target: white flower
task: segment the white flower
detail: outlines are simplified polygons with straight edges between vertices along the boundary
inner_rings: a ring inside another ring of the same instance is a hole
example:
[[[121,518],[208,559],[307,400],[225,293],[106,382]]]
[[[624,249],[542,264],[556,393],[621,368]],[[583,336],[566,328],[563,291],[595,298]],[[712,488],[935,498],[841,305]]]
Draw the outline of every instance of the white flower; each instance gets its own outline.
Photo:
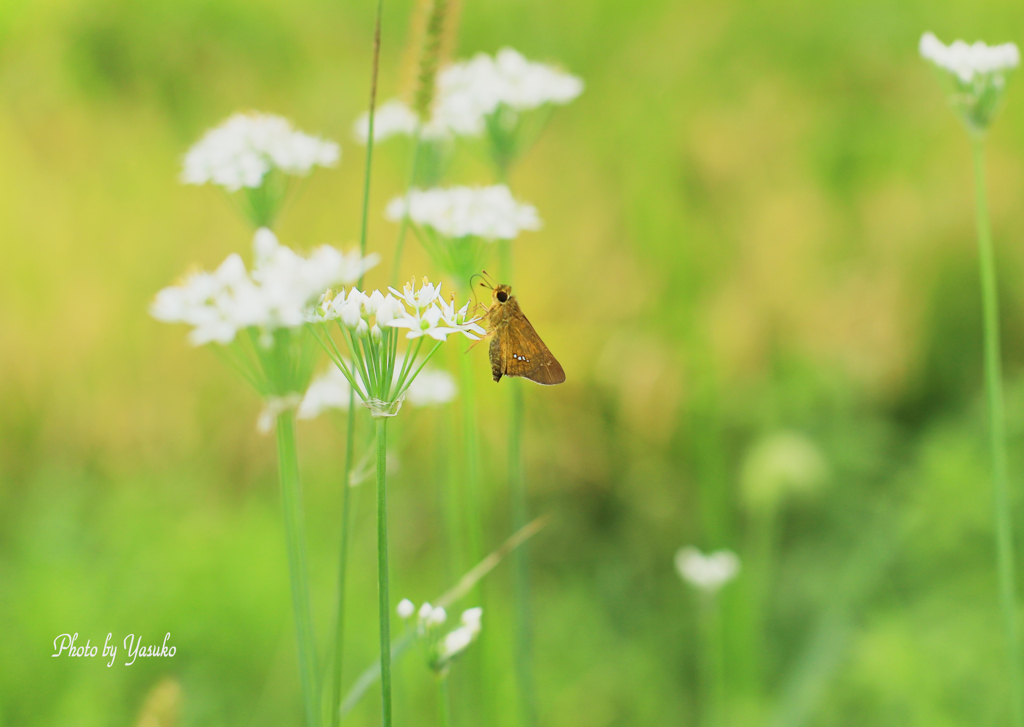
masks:
[[[928,32],[922,35],[919,45],[920,55],[937,66],[954,74],[964,83],[970,83],[975,77],[1001,73],[1017,67],[1020,61],[1019,48],[1012,42],[996,46],[989,46],[980,41],[970,45],[961,40],[957,40],[947,47],[933,34]]]
[[[702,554],[697,548],[691,546],[680,549],[675,555],[675,565],[682,578],[698,589],[710,594],[717,592],[721,587],[735,578],[740,568],[740,562],[735,553],[727,550],[722,550],[706,555]]]
[[[461,617],[461,622],[467,626],[479,630],[481,626],[482,608],[480,607],[474,607],[464,611]]]
[[[494,61],[495,75],[499,80],[495,94],[500,102],[520,111],[536,108],[548,103],[562,105],[569,103],[582,93],[584,85],[581,79],[561,71],[549,65],[529,61],[512,48],[504,48],[497,53]]]
[[[265,174],[274,168],[291,175],[305,175],[315,166],[334,166],[340,157],[340,149],[336,143],[295,130],[287,119],[269,114],[250,113],[233,115],[219,126],[210,130],[186,153],[181,180],[188,184],[203,184],[211,182],[232,191],[245,187],[260,187]]]
[[[403,317],[392,320],[389,325],[396,328],[409,328],[407,338],[412,339],[426,335],[438,341],[445,341],[448,335],[458,332],[458,329],[444,325],[441,310],[433,304],[422,315],[419,311],[408,313]],[[472,337],[469,333],[465,335]]]
[[[430,614],[426,617],[425,621],[428,626],[439,626],[444,624],[447,619],[447,612],[443,607],[438,606],[433,608],[432,607]]]
[[[407,619],[413,615],[415,611],[415,607],[412,601],[408,599],[402,599],[397,607],[397,612],[400,618]]]
[[[160,321],[185,323],[194,327],[189,336],[194,346],[211,342],[230,343],[239,331],[249,327],[257,327],[267,331],[277,328],[301,326],[310,316],[309,307],[329,285],[340,283],[351,283],[379,261],[379,256],[373,255],[364,258],[356,251],[346,255],[329,246],[320,246],[307,258],[280,244],[270,230],[263,228],[256,232],[254,239],[254,268],[248,272],[238,255],[230,255],[213,274],[199,273],[188,277],[179,285],[166,288],[158,293],[149,312]]]
[[[421,621],[425,622],[429,617],[433,609],[432,605],[428,602],[424,602],[421,606],[418,612],[418,616]]]
[[[487,117],[495,113],[502,104],[519,112],[530,110],[549,104],[562,105],[569,103],[582,93],[584,85],[581,79],[547,64],[529,61],[512,48],[503,48],[494,57],[481,53],[468,60],[448,65],[437,74],[434,99],[429,120],[422,126],[421,133],[425,139],[441,139],[453,136],[478,136],[484,131]],[[399,134],[414,134],[419,121],[415,112],[401,101],[394,99],[382,105],[375,114],[374,136],[377,141]],[[368,136],[368,114],[364,114],[355,123],[355,137],[364,144]]]
[[[582,80],[546,64],[529,61],[512,48],[503,48],[493,58],[485,54],[479,54],[468,61],[452,64],[439,73],[437,79],[437,94],[431,122],[457,135],[479,135],[483,130],[485,117],[495,113],[502,104],[518,111],[527,111],[549,104],[565,105],[582,93],[584,85]]]
[[[481,623],[482,609],[478,607],[464,611],[461,619],[462,625],[447,634],[438,646],[438,660],[442,665],[467,648],[475,639],[481,631]]]
[[[445,324],[450,327],[464,332],[468,331],[478,336],[482,336],[486,334],[486,330],[474,322],[480,319],[480,317],[470,318],[468,313],[469,301],[459,310],[455,311],[455,299],[453,294],[452,299],[446,303],[443,299],[438,301],[442,311],[442,319]]]
[[[447,634],[441,643],[439,651],[441,659],[445,661],[449,660],[459,653],[467,648],[474,640],[475,634],[472,630],[465,627],[460,627]]]
[[[413,308],[418,310],[427,306],[439,298],[441,293],[441,284],[439,283],[436,287],[424,276],[420,289],[416,289],[414,277],[410,282],[405,284],[402,293],[393,288],[389,288],[392,294],[404,300],[406,304]]]
[[[415,112],[399,99],[391,99],[375,109],[374,120],[374,141],[378,142],[395,135],[410,135],[414,133],[419,120]],[[360,143],[365,144],[369,136],[369,115],[367,111],[355,121],[353,129],[354,136]]]
[[[504,48],[493,57],[481,53],[467,61],[451,64],[438,74],[436,98],[432,112],[431,123],[439,132],[443,130],[456,135],[478,135],[483,131],[486,117],[496,112],[499,106],[503,104],[517,111],[526,111],[548,104],[565,105],[583,93],[583,81],[546,64],[529,61],[512,48]]]
[[[391,221],[400,222],[408,211],[410,219],[416,224],[430,228],[449,238],[475,236],[486,240],[513,239],[523,230],[537,230],[542,226],[535,207],[517,202],[506,185],[495,185],[488,187],[467,187],[435,188],[427,190],[411,190],[407,200],[405,196],[396,198],[389,203],[386,209],[386,216]]]

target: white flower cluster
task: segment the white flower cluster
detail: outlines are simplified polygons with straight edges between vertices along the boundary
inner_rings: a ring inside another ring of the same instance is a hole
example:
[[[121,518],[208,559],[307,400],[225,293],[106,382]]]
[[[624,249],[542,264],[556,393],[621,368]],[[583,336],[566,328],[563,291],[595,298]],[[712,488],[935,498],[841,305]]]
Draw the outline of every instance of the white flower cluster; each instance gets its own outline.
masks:
[[[989,46],[980,41],[970,45],[961,40],[957,40],[947,47],[933,34],[929,32],[920,37],[919,49],[921,56],[941,68],[954,74],[964,83],[970,83],[975,77],[1005,72],[1017,67],[1020,61],[1020,53],[1015,43],[1008,43],[996,46]]]
[[[468,313],[469,301],[460,309],[455,309],[454,294],[448,303],[441,296],[441,285],[434,286],[425,277],[419,290],[413,282],[405,284],[403,293],[391,288],[386,295],[377,290],[367,294],[354,288],[337,292],[330,291],[322,297],[312,316],[313,321],[336,320],[360,336],[370,335],[378,340],[382,335],[382,327],[408,328],[407,338],[412,339],[427,335],[437,341],[445,341],[450,334],[460,333],[473,340],[486,333]]]
[[[526,111],[550,104],[565,105],[583,93],[584,84],[581,79],[547,64],[529,61],[514,49],[504,47],[494,57],[481,53],[469,60],[449,65],[438,74],[436,81],[436,94],[430,120],[424,125],[422,132],[425,138],[444,138],[452,135],[475,136],[483,133],[486,117],[494,114],[502,104],[518,111]],[[382,105],[375,116],[374,137],[377,142],[394,134],[414,134],[418,122],[416,114],[400,100],[392,100]],[[368,135],[368,116],[364,115],[355,123],[355,137],[365,144]]]
[[[482,607],[473,607],[462,612],[459,626],[449,632],[438,642],[435,668],[443,667],[447,662],[463,651],[474,641],[481,631]],[[404,620],[409,620],[416,612],[418,617],[417,627],[422,635],[443,625],[447,620],[447,612],[443,607],[433,606],[426,601],[417,612],[412,601],[404,599],[398,604],[397,613]]]
[[[315,166],[333,166],[340,158],[340,149],[336,143],[295,130],[287,119],[269,114],[250,113],[233,115],[218,127],[210,130],[186,153],[181,180],[188,184],[203,184],[211,182],[232,191],[245,187],[260,187],[265,175],[273,168],[291,175],[306,175]]]
[[[347,409],[349,405],[351,386],[344,373],[334,365],[312,381],[299,406],[297,414],[298,419],[313,419],[327,409]],[[406,401],[411,405],[420,407],[440,405],[453,400],[457,393],[457,387],[454,377],[446,371],[425,366],[408,387]],[[404,365],[404,355],[398,354],[395,361],[394,381],[397,382],[398,376]],[[361,379],[356,370],[355,374],[361,387]]]
[[[505,184],[486,187],[467,187],[435,188],[427,190],[411,190],[407,196],[396,198],[388,204],[385,213],[389,221],[400,222],[408,211],[409,218],[416,224],[431,228],[442,235],[451,238],[474,236],[487,240],[514,239],[522,230],[538,230],[542,225],[535,206],[517,202]]]
[[[439,646],[439,659],[443,662],[448,661],[464,650],[474,641],[481,631],[482,608],[476,607],[465,610],[462,615],[460,626],[446,634]]]
[[[735,578],[740,568],[740,561],[736,554],[727,550],[721,550],[705,555],[696,548],[689,546],[679,550],[675,557],[675,565],[682,578],[692,585],[705,593],[714,594],[723,586]]]
[[[396,135],[413,135],[419,122],[417,115],[408,105],[398,99],[391,99],[375,109],[374,120],[374,140],[378,142]],[[353,128],[354,137],[361,143],[365,144],[369,137],[369,113],[364,113],[355,122]],[[423,136],[429,136],[425,128]]]
[[[468,61],[450,65],[438,75],[438,100],[442,107],[447,104],[452,106],[452,114],[474,108],[482,117],[493,113],[501,103],[519,111],[526,111],[548,104],[564,105],[578,97],[585,88],[582,80],[546,64],[530,61],[512,48],[503,48],[493,58],[481,53]]]
[[[307,258],[280,244],[272,231],[261,227],[254,236],[254,268],[248,272],[240,256],[232,254],[212,273],[200,272],[189,275],[181,284],[162,289],[149,310],[156,319],[171,323],[185,323],[194,327],[188,337],[195,346],[213,342],[229,344],[241,330],[254,326],[264,330],[304,325],[309,305],[330,285],[355,281],[380,260],[378,255],[361,256],[357,250],[345,255],[331,246],[320,246]]]

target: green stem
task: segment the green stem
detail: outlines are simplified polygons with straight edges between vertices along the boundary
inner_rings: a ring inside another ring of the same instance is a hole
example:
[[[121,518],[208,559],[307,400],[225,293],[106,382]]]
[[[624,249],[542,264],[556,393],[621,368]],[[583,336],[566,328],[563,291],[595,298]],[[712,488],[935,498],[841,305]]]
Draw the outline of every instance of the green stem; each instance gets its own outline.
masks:
[[[370,98],[368,116],[368,134],[364,178],[363,201],[360,237],[360,247],[361,255],[365,257],[367,245],[370,187],[374,141],[375,107],[378,77],[381,30],[382,8],[383,0],[378,0],[376,14],[374,38]],[[363,287],[363,276],[361,275],[358,284],[359,289]]]
[[[993,468],[994,507],[1000,599],[1004,624],[1012,705],[1013,723],[1016,727],[1024,726],[1024,703],[1021,692],[1021,670],[1016,609],[1016,593],[1011,511],[1008,484],[1005,419],[1002,384],[997,282],[985,184],[983,139],[978,137],[974,139],[974,162],[977,229],[984,318],[984,349],[986,384],[990,425],[991,451]]]
[[[479,465],[479,445],[472,363],[470,355],[460,355],[461,397],[463,408],[463,450],[465,458],[465,508],[468,524],[468,542],[470,563],[477,563],[482,556],[482,516],[480,500]]]
[[[330,709],[330,726],[337,727],[340,723],[340,711],[339,707],[342,695],[342,677],[344,642],[344,609],[345,605],[348,538],[350,519],[350,482],[354,445],[355,405],[355,391],[350,389],[346,436],[346,451],[342,485],[343,492],[342,507],[341,538],[339,561],[335,633],[332,673]]]
[[[454,420],[454,406],[447,403],[439,414],[440,423],[435,433],[437,439],[436,462],[437,480],[440,484],[439,495],[444,520],[447,556],[446,565],[446,581],[454,581],[463,568],[462,540],[459,529],[461,520],[459,507],[458,480],[452,464],[450,453],[457,451],[457,447]]]
[[[378,582],[381,660],[382,716],[383,727],[390,727],[392,723],[391,680],[390,611],[387,520],[386,455],[387,450],[386,437],[387,417],[376,418],[377,450],[377,523],[378,545]]]
[[[448,683],[448,674],[445,672],[439,676],[439,699],[440,721],[441,727],[452,727],[452,721],[449,684]]]
[[[704,659],[702,681],[703,727],[721,727],[724,723],[723,716],[724,700],[724,662],[722,650],[722,642],[720,610],[717,594],[700,593],[703,620],[704,642]]]
[[[294,412],[290,410],[277,415],[277,433],[279,470],[294,614],[297,637],[300,673],[307,726],[316,727],[320,724],[320,711],[317,704],[317,672],[308,583],[303,511],[295,435]]]
[[[529,727],[536,724],[537,718],[532,666],[532,627],[531,623],[528,552],[525,545],[513,552],[514,586],[514,595],[516,614],[516,664],[521,703],[521,716],[523,724]],[[509,425],[509,438],[508,465],[512,504],[513,531],[517,531],[526,525],[529,519],[522,453],[522,437],[524,414],[524,402],[522,382],[514,379],[511,383],[511,407]]]

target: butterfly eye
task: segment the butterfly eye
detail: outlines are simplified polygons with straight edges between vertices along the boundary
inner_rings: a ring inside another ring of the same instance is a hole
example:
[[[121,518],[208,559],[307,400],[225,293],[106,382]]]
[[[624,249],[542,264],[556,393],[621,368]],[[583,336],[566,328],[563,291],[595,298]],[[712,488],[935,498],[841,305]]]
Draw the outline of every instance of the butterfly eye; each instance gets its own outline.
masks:
[[[508,299],[508,294],[503,291],[498,291],[496,295],[497,300],[502,303],[506,302]]]

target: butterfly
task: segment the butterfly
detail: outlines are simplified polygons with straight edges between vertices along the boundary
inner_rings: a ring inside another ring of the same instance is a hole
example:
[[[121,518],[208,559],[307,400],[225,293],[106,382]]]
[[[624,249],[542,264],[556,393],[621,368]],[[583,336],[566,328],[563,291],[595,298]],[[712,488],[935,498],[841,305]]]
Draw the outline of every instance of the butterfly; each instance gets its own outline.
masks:
[[[483,317],[492,336],[489,351],[493,379],[497,383],[503,376],[522,377],[543,385],[553,385],[565,382],[565,374],[561,366],[541,339],[520,308],[508,285],[498,284],[492,287],[492,303]]]

